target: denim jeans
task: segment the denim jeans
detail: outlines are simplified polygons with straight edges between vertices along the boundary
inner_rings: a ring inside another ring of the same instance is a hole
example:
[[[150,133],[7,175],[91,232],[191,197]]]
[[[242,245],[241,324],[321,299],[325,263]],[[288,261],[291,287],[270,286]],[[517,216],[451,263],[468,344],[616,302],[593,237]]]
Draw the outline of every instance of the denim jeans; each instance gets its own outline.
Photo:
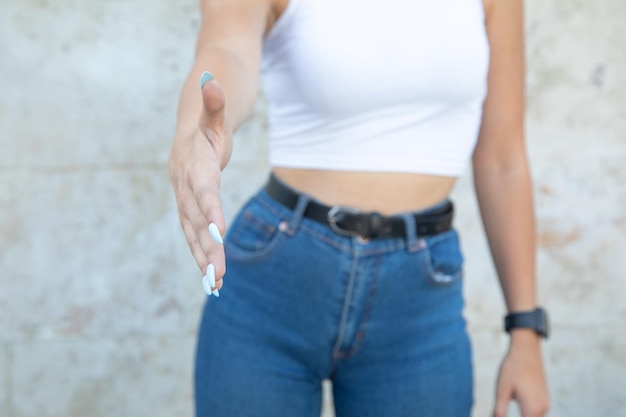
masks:
[[[321,408],[321,380],[331,379],[336,417],[469,417],[473,399],[471,349],[463,316],[462,277],[463,260],[456,231],[452,230],[430,237],[415,236],[411,213],[403,215],[407,224],[408,237],[366,241],[360,238],[338,235],[327,226],[302,216],[309,197],[302,196],[295,210],[289,210],[261,191],[244,206],[231,226],[225,240],[227,271],[221,297],[207,299],[199,331],[195,373],[195,402],[197,417],[319,417]]]

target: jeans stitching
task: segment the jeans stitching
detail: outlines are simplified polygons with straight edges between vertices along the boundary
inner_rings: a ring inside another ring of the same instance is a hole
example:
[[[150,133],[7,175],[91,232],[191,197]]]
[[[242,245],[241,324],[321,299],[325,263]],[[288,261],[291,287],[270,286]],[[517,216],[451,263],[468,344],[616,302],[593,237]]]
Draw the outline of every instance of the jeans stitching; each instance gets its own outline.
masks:
[[[360,349],[366,337],[366,333],[365,328],[370,319],[373,306],[377,293],[381,260],[380,257],[377,257],[375,263],[373,278],[363,306],[363,312],[355,334],[356,339],[349,349],[337,351],[337,359],[347,359],[356,355]],[[360,333],[361,337],[358,336]]]
[[[451,274],[444,274],[444,273],[435,271],[433,264],[432,258],[432,254],[430,250],[430,245],[427,245],[423,252],[425,256],[424,256],[422,264],[423,264],[426,277],[429,283],[437,287],[450,287],[452,286],[462,279],[463,273],[463,263],[461,263],[459,270]],[[440,281],[435,278],[437,275],[448,277],[450,278],[446,281]]]
[[[357,279],[359,261],[358,256],[353,255],[348,281],[344,298],[339,326],[338,327],[337,338],[333,347],[332,354],[336,361],[344,357],[344,351],[341,347],[344,341],[349,315],[351,302],[354,296],[354,292]]]
[[[340,242],[338,242],[330,238],[319,233],[313,229],[309,227],[304,224],[301,224],[300,229],[307,234],[321,241],[330,245],[349,252],[353,252],[352,248]]]
[[[282,218],[286,215],[278,209],[272,206],[272,205],[265,201],[264,197],[260,195],[258,195],[254,197],[254,201],[258,203],[278,217]],[[286,207],[281,205],[288,214],[289,218],[293,216],[293,212]],[[275,202],[275,204],[281,204],[276,202]]]
[[[238,247],[237,245],[230,241],[225,241],[225,247],[227,258],[236,261],[244,263],[257,263],[265,260],[276,253],[286,236],[281,232],[277,232],[265,246],[260,250],[249,251]]]

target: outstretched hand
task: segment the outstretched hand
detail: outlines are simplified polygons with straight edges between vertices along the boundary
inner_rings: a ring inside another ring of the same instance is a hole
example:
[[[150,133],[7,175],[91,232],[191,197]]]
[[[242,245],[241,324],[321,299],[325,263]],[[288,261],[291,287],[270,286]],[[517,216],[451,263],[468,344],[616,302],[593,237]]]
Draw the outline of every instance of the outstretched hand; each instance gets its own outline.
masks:
[[[218,290],[222,288],[225,271],[225,257],[222,238],[225,228],[225,223],[220,198],[221,171],[225,153],[232,142],[232,132],[225,118],[225,98],[222,89],[209,73],[204,73],[201,80],[203,106],[197,128],[189,136],[175,140],[168,161],[169,173],[176,197],[180,223],[193,256],[204,277],[203,284],[207,293],[219,296]]]

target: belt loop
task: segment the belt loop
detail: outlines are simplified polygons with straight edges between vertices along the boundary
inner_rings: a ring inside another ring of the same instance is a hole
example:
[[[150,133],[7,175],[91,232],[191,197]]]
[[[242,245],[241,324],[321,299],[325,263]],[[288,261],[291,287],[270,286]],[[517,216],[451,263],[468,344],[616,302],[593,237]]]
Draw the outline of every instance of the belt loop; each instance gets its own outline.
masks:
[[[293,236],[300,225],[302,219],[305,211],[310,201],[310,197],[305,194],[300,194],[295,208],[293,210],[292,217],[289,221],[288,228],[286,231],[287,234]]]
[[[400,216],[403,218],[405,226],[405,235],[408,252],[416,252],[421,248],[420,241],[417,236],[416,229],[416,224],[414,215],[411,213],[404,213]]]

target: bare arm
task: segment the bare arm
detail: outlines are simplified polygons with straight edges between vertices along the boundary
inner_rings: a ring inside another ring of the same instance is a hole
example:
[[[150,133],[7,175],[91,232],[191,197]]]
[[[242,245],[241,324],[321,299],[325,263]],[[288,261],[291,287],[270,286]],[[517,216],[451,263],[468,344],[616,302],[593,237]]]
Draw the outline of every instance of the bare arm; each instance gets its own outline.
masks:
[[[524,54],[521,0],[495,0],[488,16],[488,33],[491,50],[488,96],[485,102],[479,141],[473,156],[474,181],[483,220],[495,264],[509,311],[529,310],[535,307],[535,231],[531,182],[524,141]]]
[[[225,97],[226,109],[226,118],[233,131],[237,130],[252,114],[258,91],[260,61],[263,35],[276,18],[276,11],[270,0],[201,0],[202,23],[198,36],[194,64],[183,87],[178,105],[176,140],[184,140],[192,135],[197,128],[203,105],[198,83],[201,75],[205,70],[210,70],[222,89]],[[226,165],[227,159],[223,163],[222,167]]]
[[[493,258],[506,302],[509,311],[524,311],[536,308],[535,257],[535,226],[531,180],[524,141],[524,71],[523,12],[522,0],[492,0],[487,9],[487,28],[491,51],[489,75],[489,93],[484,105],[484,112],[478,144],[473,156],[474,182],[483,221]],[[504,417],[509,399],[514,398],[519,402],[524,417],[544,416],[549,405],[538,337],[532,330],[517,329],[512,332],[510,349],[502,365],[498,381],[494,417]]]
[[[215,223],[220,235],[224,233],[225,225],[219,194],[221,179],[221,170],[227,165],[232,149],[232,132],[251,116],[257,95],[263,34],[275,19],[277,15],[273,0],[202,0],[202,23],[198,38],[195,62],[183,87],[178,108],[178,121],[175,136],[168,161],[170,177],[176,196],[180,222],[192,253],[201,271],[215,281],[214,289],[220,289],[223,284],[222,278],[225,272],[224,250],[220,244],[221,236],[211,238],[208,225]],[[208,81],[201,90],[199,83],[201,74],[208,70],[213,74],[214,80]]]

